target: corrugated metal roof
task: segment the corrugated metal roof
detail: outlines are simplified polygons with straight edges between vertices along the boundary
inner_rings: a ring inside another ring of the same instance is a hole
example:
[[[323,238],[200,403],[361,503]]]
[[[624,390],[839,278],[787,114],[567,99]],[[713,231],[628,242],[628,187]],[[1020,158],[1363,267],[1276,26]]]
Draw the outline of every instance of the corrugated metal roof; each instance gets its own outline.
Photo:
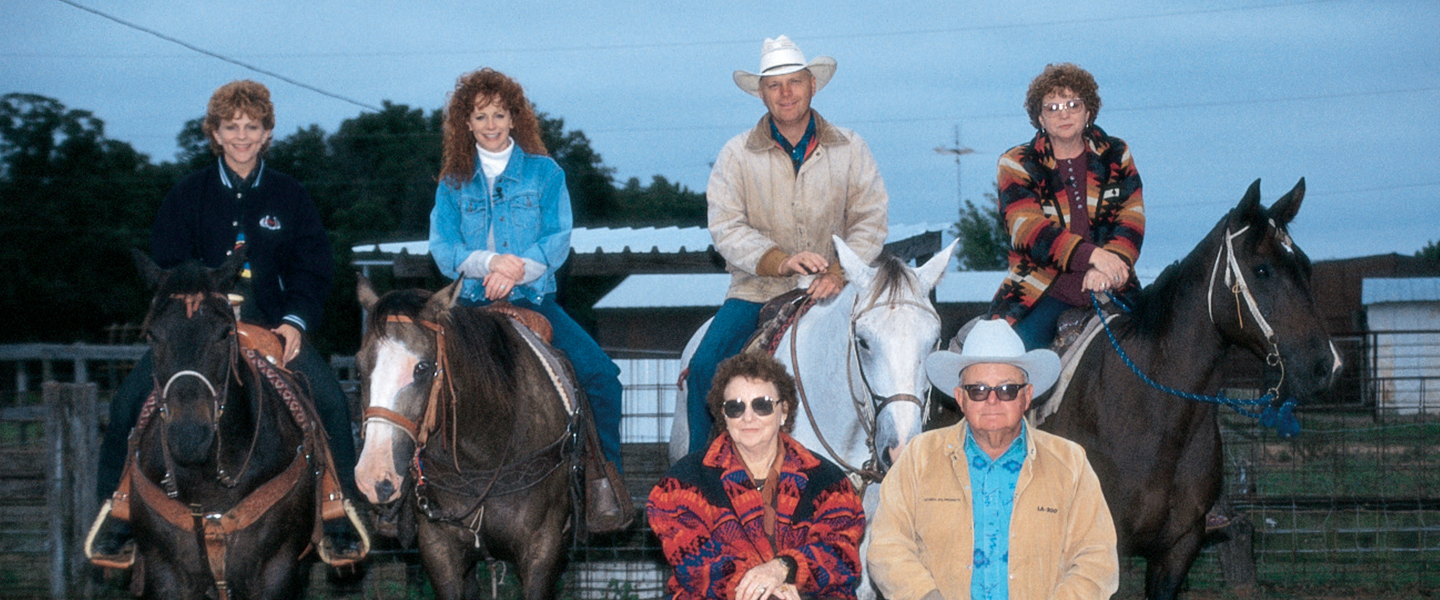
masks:
[[[1364,278],[1362,284],[1362,305],[1367,305],[1391,302],[1429,302],[1440,301],[1440,278]]]
[[[648,252],[655,251],[663,253],[692,252],[704,252],[712,246],[712,239],[706,227],[587,228],[577,227],[571,231],[571,249],[579,254],[595,253]],[[376,252],[387,254],[398,254],[403,250],[411,255],[428,254],[428,240],[357,245],[351,248],[356,254]],[[891,224],[888,237],[890,241],[906,239],[930,231],[946,231],[951,225],[944,223],[918,223],[914,224]]]

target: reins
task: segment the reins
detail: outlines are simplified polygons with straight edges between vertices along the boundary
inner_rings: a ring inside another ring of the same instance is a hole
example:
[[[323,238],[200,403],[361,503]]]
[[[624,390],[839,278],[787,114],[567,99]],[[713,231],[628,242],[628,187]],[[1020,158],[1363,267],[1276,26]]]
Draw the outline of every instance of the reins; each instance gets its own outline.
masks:
[[[1270,348],[1265,357],[1266,365],[1279,369],[1280,377],[1261,397],[1250,400],[1231,398],[1221,393],[1211,396],[1182,391],[1156,382],[1140,370],[1131,357],[1124,351],[1105,317],[1095,292],[1089,292],[1092,305],[1105,330],[1113,348],[1134,374],[1150,387],[1171,395],[1194,401],[1224,406],[1239,414],[1259,420],[1262,426],[1273,428],[1283,437],[1291,437],[1299,433],[1300,427],[1293,411],[1297,403],[1296,398],[1286,398],[1278,407],[1275,403],[1285,379],[1285,364],[1278,347],[1278,341],[1273,328],[1260,310],[1235,256],[1233,240],[1250,229],[1248,225],[1233,233],[1227,228],[1212,268],[1207,289],[1208,314],[1212,324],[1217,325],[1214,314],[1214,289],[1221,263],[1225,264],[1224,284],[1235,297],[1238,323],[1243,330],[1245,323],[1243,308],[1248,308],[1250,316],[1256,321]],[[1127,313],[1131,309],[1112,295],[1111,299]],[[1264,406],[1264,410],[1258,411],[1247,408]]]
[[[907,299],[878,303],[876,295],[872,295],[869,304],[857,311],[861,301],[858,295],[853,303],[848,324],[848,336],[846,354],[847,382],[854,382],[857,374],[863,391],[862,395],[851,394],[852,406],[866,436],[866,446],[870,452],[870,458],[859,467],[850,464],[828,442],[816,420],[803,384],[797,350],[798,320],[790,333],[790,357],[797,389],[797,397],[816,436],[832,460],[860,481],[855,487],[862,493],[867,485],[883,481],[884,473],[874,467],[878,462],[879,452],[875,446],[875,426],[872,422],[886,406],[894,402],[912,402],[924,409],[924,403],[920,398],[901,393],[891,397],[882,397],[875,393],[868,380],[856,346],[855,324],[867,312],[881,307],[914,306],[932,315],[939,321],[938,314],[933,307]],[[867,415],[863,396],[868,396],[871,405]],[[814,304],[814,299],[806,299],[807,304]]]

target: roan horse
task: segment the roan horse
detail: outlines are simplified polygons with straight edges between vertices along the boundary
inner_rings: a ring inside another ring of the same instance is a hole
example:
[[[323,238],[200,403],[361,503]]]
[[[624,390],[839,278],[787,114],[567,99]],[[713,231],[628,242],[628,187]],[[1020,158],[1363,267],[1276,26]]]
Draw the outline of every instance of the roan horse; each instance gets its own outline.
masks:
[[[127,471],[130,513],[138,552],[136,577],[143,572],[144,593],[155,598],[291,598],[300,596],[309,564],[301,560],[319,533],[314,451],[324,440],[313,433],[320,424],[301,406],[300,389],[252,350],[241,350],[235,315],[224,293],[235,284],[243,259],[240,254],[213,271],[192,262],[164,272],[142,253],[134,253],[146,280],[157,292],[143,326],[153,354],[156,395],[146,406],[130,439],[135,469]]]
[[[909,440],[921,432],[927,410],[929,384],[921,363],[938,346],[941,322],[928,296],[946,270],[955,247],[953,243],[915,270],[893,256],[883,255],[870,267],[837,237],[833,240],[848,282],[837,297],[811,307],[782,338],[774,354],[796,378],[801,406],[797,410],[794,437],[808,448],[845,469],[862,492],[867,515],[872,515],[878,501],[878,486],[874,486]],[[683,392],[671,430],[670,453],[672,462],[685,455],[688,429]],[[703,326],[695,335],[681,360],[686,365],[704,330]],[[860,589],[863,596],[872,589],[864,578]],[[868,536],[861,550],[868,548]]]
[[[1278,408],[1283,398],[1303,402],[1330,388],[1340,362],[1317,313],[1310,283],[1311,263],[1285,229],[1298,212],[1304,193],[1303,179],[1268,210],[1259,203],[1259,181],[1254,182],[1236,208],[1230,211],[1186,258],[1167,268],[1153,284],[1144,289],[1132,311],[1110,321],[1120,346],[1140,371],[1164,386],[1189,392],[1212,392],[1219,386],[1226,349],[1235,345],[1267,359],[1269,384]],[[1162,600],[1174,598],[1200,549],[1205,533],[1205,515],[1220,494],[1224,466],[1215,406],[1166,394],[1143,383],[1101,333],[1084,353],[1056,413],[1040,427],[1081,444],[1098,475],[1117,528],[1122,553],[1146,558],[1146,598]]]
[[[393,291],[379,298],[363,277],[358,286],[359,303],[368,311],[366,334],[357,358],[365,407],[364,445],[355,474],[359,488],[375,506],[414,502],[414,521],[422,561],[440,599],[475,598],[480,594],[474,566],[482,559],[503,559],[516,565],[525,599],[553,598],[566,548],[566,526],[571,516],[570,471],[573,456],[574,424],[548,367],[535,353],[517,321],[492,310],[454,306],[462,279],[433,294],[423,290]],[[555,376],[573,378],[565,362]]]

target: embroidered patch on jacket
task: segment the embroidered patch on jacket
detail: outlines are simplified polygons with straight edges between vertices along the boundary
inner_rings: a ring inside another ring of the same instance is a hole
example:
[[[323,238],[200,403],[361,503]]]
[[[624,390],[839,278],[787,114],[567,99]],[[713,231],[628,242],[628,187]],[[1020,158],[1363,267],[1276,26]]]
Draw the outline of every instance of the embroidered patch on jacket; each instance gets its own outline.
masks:
[[[272,215],[265,215],[260,219],[259,224],[262,227],[268,230],[276,231],[281,229],[281,223],[278,218]]]

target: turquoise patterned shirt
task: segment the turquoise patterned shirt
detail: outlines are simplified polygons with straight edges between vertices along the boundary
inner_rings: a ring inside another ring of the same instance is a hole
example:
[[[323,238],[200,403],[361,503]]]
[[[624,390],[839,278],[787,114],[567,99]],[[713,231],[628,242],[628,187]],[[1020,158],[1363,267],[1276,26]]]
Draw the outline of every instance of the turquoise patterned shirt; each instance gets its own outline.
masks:
[[[1006,600],[1008,596],[1009,527],[1019,474],[1026,456],[1026,426],[1022,425],[1019,435],[1004,454],[992,461],[971,435],[967,424],[966,428],[965,451],[969,467],[974,523],[974,559],[970,595],[973,600]]]

